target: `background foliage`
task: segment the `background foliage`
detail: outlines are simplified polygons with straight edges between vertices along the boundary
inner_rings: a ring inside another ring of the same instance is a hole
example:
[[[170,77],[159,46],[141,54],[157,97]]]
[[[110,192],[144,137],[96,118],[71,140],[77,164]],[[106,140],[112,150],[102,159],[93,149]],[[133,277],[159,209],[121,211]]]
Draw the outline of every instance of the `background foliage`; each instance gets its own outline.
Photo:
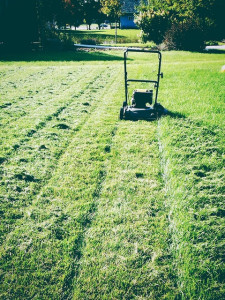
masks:
[[[225,30],[223,24],[223,13],[225,10],[225,2],[222,0],[210,0],[206,1],[200,0],[161,0],[163,1],[155,0],[148,0],[147,2],[143,1],[139,8],[139,13],[137,16],[137,23],[143,31],[142,37],[144,41],[151,40],[158,44],[164,42],[170,50],[172,48],[178,49],[193,50],[198,50],[204,48],[204,42],[211,39],[221,39],[225,37]]]

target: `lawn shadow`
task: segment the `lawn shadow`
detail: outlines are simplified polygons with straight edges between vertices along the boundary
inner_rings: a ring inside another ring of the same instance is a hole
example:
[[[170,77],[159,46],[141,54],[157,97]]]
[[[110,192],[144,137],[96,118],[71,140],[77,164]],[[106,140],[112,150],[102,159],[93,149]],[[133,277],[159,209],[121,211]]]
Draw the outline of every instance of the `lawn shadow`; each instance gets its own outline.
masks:
[[[187,117],[182,113],[178,112],[174,111],[176,112],[170,111],[168,110],[165,116],[170,116],[171,118],[182,119],[186,119]]]
[[[187,127],[187,124],[192,124],[192,129],[196,128],[196,130],[201,128],[201,129],[204,134],[208,134],[211,136],[215,136],[217,135],[218,125],[216,124],[210,124],[206,122],[204,121],[206,120],[198,120],[194,119],[190,116],[186,116],[185,114],[179,112],[175,112],[169,111],[168,112],[165,116],[165,117],[168,116],[174,119],[179,119],[183,120],[186,125],[184,126]],[[221,128],[222,130],[222,127]]]
[[[210,50],[206,50],[199,52],[202,54],[225,54],[225,50],[209,49]]]
[[[162,117],[166,117],[168,116],[175,119],[187,119],[187,117],[183,114],[179,112],[174,112],[166,110],[166,112],[151,119],[141,119],[137,118],[131,119],[126,119],[124,120],[128,120],[132,122],[136,122],[140,120],[148,122],[153,122],[162,118]]]
[[[99,31],[93,30],[79,30],[75,31],[71,30],[68,30],[64,31],[60,31],[64,34],[68,34],[71,37],[80,38],[84,38],[88,37],[92,39],[114,39],[115,37],[114,35],[105,33],[102,33],[100,29]],[[125,36],[123,35],[117,35],[117,38],[125,38]]]
[[[50,61],[78,61],[122,61],[123,57],[122,52],[119,52],[118,55],[107,53],[104,51],[84,51],[72,50],[70,51],[55,51],[23,52],[8,52],[4,52],[0,53],[0,61],[5,62],[16,62],[23,61],[27,62]]]

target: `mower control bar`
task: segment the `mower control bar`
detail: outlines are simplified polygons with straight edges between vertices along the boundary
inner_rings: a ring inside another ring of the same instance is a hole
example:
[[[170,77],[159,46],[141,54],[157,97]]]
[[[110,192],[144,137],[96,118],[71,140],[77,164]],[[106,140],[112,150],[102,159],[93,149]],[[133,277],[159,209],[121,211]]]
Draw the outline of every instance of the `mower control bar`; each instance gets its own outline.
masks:
[[[152,50],[144,49],[132,48],[128,48],[127,47],[126,52],[130,51],[128,52],[141,52],[152,53],[156,53],[160,55],[161,55],[161,52],[157,50]]]
[[[127,82],[130,82],[128,81],[133,82],[138,82],[153,83],[158,84],[158,81],[149,80],[145,80],[131,79],[127,79]]]

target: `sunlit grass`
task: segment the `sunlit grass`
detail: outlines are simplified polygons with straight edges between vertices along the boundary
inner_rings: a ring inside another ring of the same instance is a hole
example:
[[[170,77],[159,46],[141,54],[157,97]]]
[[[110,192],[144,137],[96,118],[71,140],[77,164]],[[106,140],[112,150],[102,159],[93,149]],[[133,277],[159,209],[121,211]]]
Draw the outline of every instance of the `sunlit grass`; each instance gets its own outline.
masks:
[[[82,43],[82,41],[92,40],[93,41],[97,44],[105,44],[107,43],[111,44],[115,43],[115,29],[107,29],[103,30],[86,30],[68,31],[63,31],[61,35],[61,39],[64,36],[70,37],[73,42],[76,43]],[[139,29],[117,29],[117,43],[136,43],[140,42],[140,34],[141,30]]]
[[[224,96],[225,76],[219,71],[224,63],[225,54],[209,54],[182,52],[163,52],[162,70],[164,75],[159,91],[159,102],[171,111],[169,115],[153,123],[118,121],[119,109],[124,99],[122,52],[111,51],[102,53],[96,52],[43,53],[20,55],[5,55],[0,63],[1,173],[1,200],[0,297],[4,299],[57,299],[61,298],[88,299],[222,299],[224,292],[224,201]],[[134,77],[152,76],[154,61],[150,60],[149,55],[131,54],[128,61],[128,70]]]

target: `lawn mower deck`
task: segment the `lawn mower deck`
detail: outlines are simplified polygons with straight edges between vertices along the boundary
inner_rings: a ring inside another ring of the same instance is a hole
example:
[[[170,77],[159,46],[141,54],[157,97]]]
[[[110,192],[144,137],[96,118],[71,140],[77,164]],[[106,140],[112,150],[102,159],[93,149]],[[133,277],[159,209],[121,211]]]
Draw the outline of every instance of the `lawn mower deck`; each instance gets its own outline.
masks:
[[[163,73],[161,73],[161,55],[160,51],[156,51],[137,49],[132,49],[128,48],[124,53],[124,64],[125,86],[125,100],[120,110],[120,116],[119,114],[120,119],[131,120],[154,120],[167,113],[167,110],[160,104],[157,101],[160,77],[163,77]],[[126,64],[128,52],[145,52],[149,53],[158,54],[159,62],[158,69],[157,80],[128,79],[127,74],[127,68]],[[154,84],[154,88],[156,89],[154,103],[153,105],[153,89],[134,89],[131,100],[130,99],[128,103],[128,82],[142,82],[147,83]]]

